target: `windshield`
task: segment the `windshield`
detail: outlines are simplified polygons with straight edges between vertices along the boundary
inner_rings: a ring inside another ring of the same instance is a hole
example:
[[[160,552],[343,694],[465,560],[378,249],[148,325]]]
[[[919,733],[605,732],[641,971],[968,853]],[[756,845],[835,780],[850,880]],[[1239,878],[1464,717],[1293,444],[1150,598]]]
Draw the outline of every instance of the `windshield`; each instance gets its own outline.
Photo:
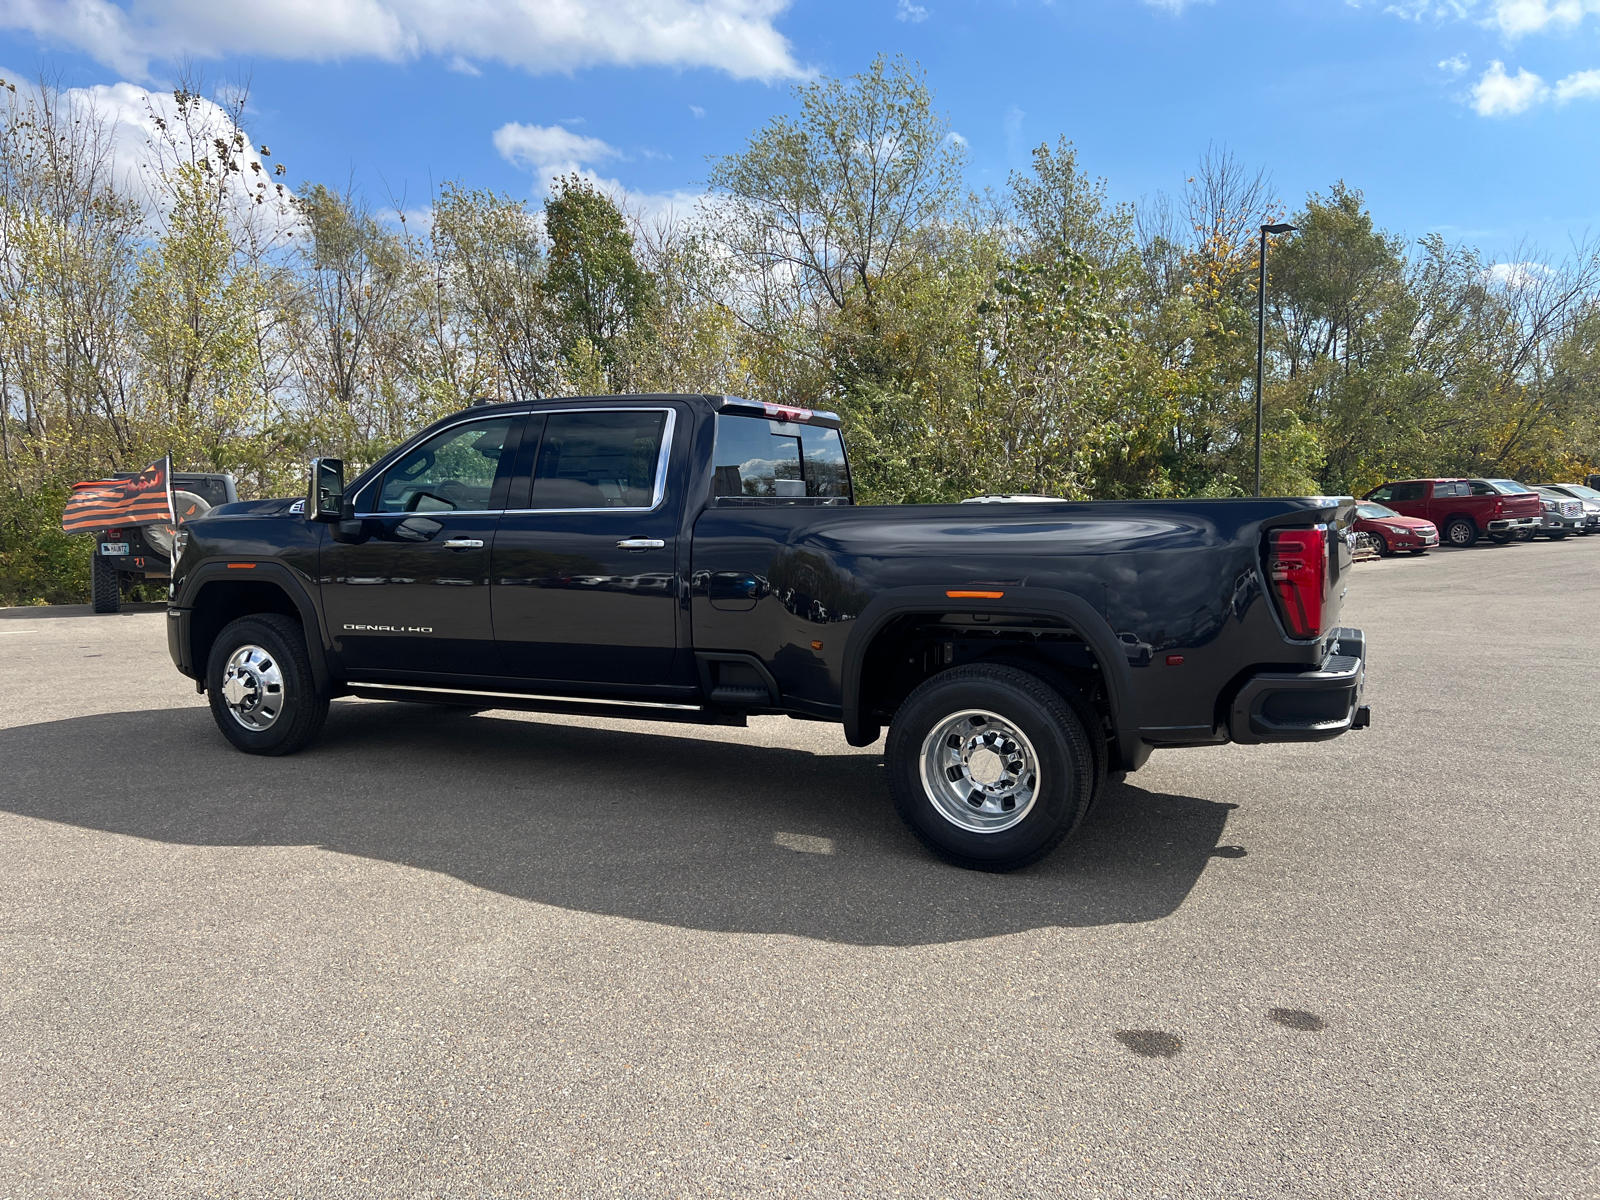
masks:
[[[1504,494],[1530,494],[1532,490],[1512,480],[1498,480],[1492,479],[1486,481],[1497,490]]]
[[[1593,500],[1600,500],[1600,492],[1586,486],[1573,484],[1574,485],[1561,485],[1562,490],[1582,499]]]
[[[1380,504],[1367,502],[1357,506],[1359,516],[1366,519],[1381,519],[1398,517],[1400,514]]]

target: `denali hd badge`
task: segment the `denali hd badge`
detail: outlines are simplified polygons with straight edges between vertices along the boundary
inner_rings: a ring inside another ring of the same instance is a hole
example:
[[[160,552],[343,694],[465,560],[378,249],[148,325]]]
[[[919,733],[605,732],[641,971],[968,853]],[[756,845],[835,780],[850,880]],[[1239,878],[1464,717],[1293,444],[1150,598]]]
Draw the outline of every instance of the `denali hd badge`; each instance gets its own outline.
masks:
[[[388,625],[344,624],[343,629],[347,631],[378,632],[416,633],[433,633],[433,627],[392,626]]]

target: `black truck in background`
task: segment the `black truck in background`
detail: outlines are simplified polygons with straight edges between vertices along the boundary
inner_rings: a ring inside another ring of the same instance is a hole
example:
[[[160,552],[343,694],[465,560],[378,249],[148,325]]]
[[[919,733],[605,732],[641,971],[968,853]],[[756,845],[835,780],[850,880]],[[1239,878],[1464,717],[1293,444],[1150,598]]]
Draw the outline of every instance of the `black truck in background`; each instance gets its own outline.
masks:
[[[475,407],[435,423],[346,485],[338,461],[316,461],[308,498],[227,504],[180,527],[168,641],[176,666],[207,694],[219,729],[241,751],[282,755],[311,743],[337,695],[737,726],[759,713],[839,723],[850,745],[870,746],[888,726],[886,756],[896,808],[926,846],[959,866],[1005,871],[1038,860],[1077,828],[1108,771],[1136,771],[1157,747],[1325,740],[1366,724],[1363,634],[1336,624],[1351,561],[1353,501],[1348,498],[1009,503],[879,507],[855,505],[837,416],[715,395],[600,397]]]
[[[111,614],[119,612],[125,591],[142,580],[168,581],[175,534],[172,525],[145,523],[114,526],[95,531],[91,562],[91,598],[94,613]],[[172,501],[174,514],[180,524],[203,516],[213,508],[238,502],[235,478],[228,474],[175,472],[172,477]],[[117,480],[134,478],[132,472],[109,476]]]

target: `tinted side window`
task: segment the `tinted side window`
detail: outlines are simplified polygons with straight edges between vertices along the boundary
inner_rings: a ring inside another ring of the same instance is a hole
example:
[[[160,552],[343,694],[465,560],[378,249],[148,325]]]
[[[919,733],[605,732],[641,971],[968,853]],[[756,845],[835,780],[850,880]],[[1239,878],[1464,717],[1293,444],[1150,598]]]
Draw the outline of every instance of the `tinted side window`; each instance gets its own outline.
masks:
[[[717,416],[714,456],[713,496],[784,499],[849,497],[850,487],[842,440],[837,429],[729,414]]]
[[[1384,486],[1374,490],[1366,499],[1378,502],[1385,502],[1394,499],[1393,488],[1388,486]]]
[[[1486,482],[1480,481],[1471,482],[1471,489],[1470,494],[1477,496],[1495,496],[1499,495],[1496,489]]]
[[[535,509],[649,508],[653,503],[667,413],[659,411],[610,411],[549,414],[535,468],[530,506]]]
[[[1462,481],[1435,484],[1435,497],[1460,497],[1469,495],[1469,488],[1467,483]]]
[[[1388,498],[1399,502],[1420,500],[1424,498],[1426,484],[1419,482],[1409,482],[1392,485],[1392,495]]]
[[[507,417],[467,423],[444,431],[401,456],[384,475],[377,512],[426,512],[489,509],[493,485],[514,418]]]

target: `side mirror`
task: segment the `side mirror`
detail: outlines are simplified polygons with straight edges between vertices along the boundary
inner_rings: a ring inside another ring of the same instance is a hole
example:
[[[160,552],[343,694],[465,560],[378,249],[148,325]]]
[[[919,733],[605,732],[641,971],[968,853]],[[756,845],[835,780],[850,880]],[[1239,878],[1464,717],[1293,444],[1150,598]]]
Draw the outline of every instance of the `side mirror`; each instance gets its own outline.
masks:
[[[305,508],[306,520],[316,522],[336,522],[342,518],[344,494],[343,461],[336,458],[316,458],[311,463],[308,497]]]

